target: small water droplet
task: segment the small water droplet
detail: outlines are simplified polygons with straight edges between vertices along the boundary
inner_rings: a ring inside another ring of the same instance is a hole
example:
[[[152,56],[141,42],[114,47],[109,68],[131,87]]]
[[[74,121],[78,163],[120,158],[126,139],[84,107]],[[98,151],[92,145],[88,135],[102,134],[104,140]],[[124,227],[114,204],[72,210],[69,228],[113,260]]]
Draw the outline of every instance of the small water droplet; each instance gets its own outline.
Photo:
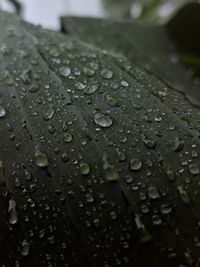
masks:
[[[8,214],[9,212],[9,223],[12,224],[16,224],[18,220],[18,216],[16,207],[16,203],[15,200],[11,199],[9,201]]]
[[[94,69],[88,68],[89,67],[84,67],[83,70],[83,74],[84,72],[85,76],[90,77],[94,76],[95,72]]]
[[[182,202],[186,204],[190,204],[190,200],[188,194],[184,189],[182,185],[178,185],[180,186],[177,186],[177,189],[179,192]]]
[[[81,164],[80,162],[80,171],[82,175],[86,175],[89,174],[90,170],[90,167],[88,163],[86,163],[82,162]]]
[[[0,118],[1,118],[5,117],[6,113],[6,111],[4,107],[0,105]]]
[[[31,70],[24,70],[21,75],[21,78],[24,84],[28,85],[31,84],[32,80]]]
[[[159,197],[159,193],[156,187],[154,186],[150,186],[148,189],[148,195],[150,199],[158,199]]]
[[[113,72],[111,70],[104,68],[101,72],[101,74],[102,78],[107,79],[112,79],[113,75]]]
[[[36,162],[37,166],[42,167],[47,167],[49,163],[48,162],[48,157],[46,153],[43,153],[39,151],[36,151],[35,155],[36,159]]]
[[[14,79],[10,72],[9,71],[5,71],[3,78],[5,84],[11,86],[14,84]]]
[[[85,96],[86,95],[90,95],[96,92],[100,86],[100,84],[96,83],[98,84],[88,85],[84,91]]]
[[[107,104],[112,107],[118,107],[119,105],[118,100],[115,98],[109,95],[107,95],[106,100]]]
[[[69,67],[61,66],[63,67],[60,67],[59,71],[60,75],[66,78],[71,74],[71,71]]]
[[[29,255],[30,245],[26,240],[23,240],[21,252],[22,257],[23,256],[28,256]]]
[[[189,167],[189,172],[193,175],[198,175],[200,173],[200,169],[198,165],[196,164],[190,164]]]
[[[73,137],[71,133],[67,132],[65,134],[64,132],[63,140],[65,143],[69,143],[72,142]]]
[[[110,182],[118,181],[119,179],[118,171],[116,167],[115,166],[108,163],[105,163],[104,165],[105,175],[105,179]]]
[[[142,161],[140,159],[134,158],[130,160],[130,170],[135,171],[139,171],[141,169],[142,165]]]
[[[184,145],[184,141],[182,140],[178,137],[176,137],[175,140],[173,151],[176,152],[177,152],[181,151]]]
[[[55,111],[52,107],[51,109],[45,112],[44,117],[43,115],[44,120],[48,121],[49,120],[54,116],[55,112]]]

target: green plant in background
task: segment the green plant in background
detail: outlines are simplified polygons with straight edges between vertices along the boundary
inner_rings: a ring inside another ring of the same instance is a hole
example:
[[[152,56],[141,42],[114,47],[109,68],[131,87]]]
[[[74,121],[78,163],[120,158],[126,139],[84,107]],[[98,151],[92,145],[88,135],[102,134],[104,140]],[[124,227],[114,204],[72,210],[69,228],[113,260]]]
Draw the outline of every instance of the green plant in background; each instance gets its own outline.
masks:
[[[162,21],[165,17],[166,16],[162,15],[161,10],[165,5],[167,7],[164,9],[170,9],[170,13],[185,3],[190,2],[192,1],[184,0],[102,0],[102,3],[104,8],[107,15],[108,16],[114,18],[128,18],[135,17],[143,19],[145,19],[153,21]],[[167,12],[168,14],[169,16],[169,12]]]
[[[16,13],[19,15],[21,15],[22,10],[22,6],[18,0],[6,0],[11,3],[15,9]]]

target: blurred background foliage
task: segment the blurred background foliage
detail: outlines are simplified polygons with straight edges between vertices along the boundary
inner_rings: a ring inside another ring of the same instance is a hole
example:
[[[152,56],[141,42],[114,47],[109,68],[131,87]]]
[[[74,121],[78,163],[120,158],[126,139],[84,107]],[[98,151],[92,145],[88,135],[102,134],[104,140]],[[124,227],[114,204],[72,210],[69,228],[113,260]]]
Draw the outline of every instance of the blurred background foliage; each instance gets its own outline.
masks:
[[[100,16],[104,16],[109,17],[116,19],[131,18],[139,18],[152,21],[161,22],[165,21],[179,8],[183,5],[187,3],[194,2],[200,2],[197,0],[141,0],[90,0],[97,3],[97,5],[101,4],[103,12]],[[18,14],[21,14],[23,9],[23,0],[5,0],[13,6]],[[66,2],[66,6],[69,0],[66,0],[62,3]],[[52,5],[53,0],[48,3]],[[54,0],[56,5],[57,0]],[[29,0],[30,2],[35,0]],[[73,0],[74,2],[79,1]],[[48,14],[48,9],[47,12]]]
[[[175,11],[186,3],[194,2],[196,1],[184,0],[102,0],[106,15],[116,19],[117,18],[139,18],[153,21],[162,22],[168,19]]]

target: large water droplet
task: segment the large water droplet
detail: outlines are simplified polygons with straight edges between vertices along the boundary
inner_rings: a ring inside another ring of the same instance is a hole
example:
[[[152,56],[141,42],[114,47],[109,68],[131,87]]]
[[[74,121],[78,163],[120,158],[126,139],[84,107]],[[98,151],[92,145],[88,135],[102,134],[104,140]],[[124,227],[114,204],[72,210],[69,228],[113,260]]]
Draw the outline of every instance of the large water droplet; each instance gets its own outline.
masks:
[[[106,128],[106,127],[110,127],[112,125],[113,121],[110,117],[101,113],[97,113],[96,115],[95,113],[94,119],[95,123],[100,126]]]

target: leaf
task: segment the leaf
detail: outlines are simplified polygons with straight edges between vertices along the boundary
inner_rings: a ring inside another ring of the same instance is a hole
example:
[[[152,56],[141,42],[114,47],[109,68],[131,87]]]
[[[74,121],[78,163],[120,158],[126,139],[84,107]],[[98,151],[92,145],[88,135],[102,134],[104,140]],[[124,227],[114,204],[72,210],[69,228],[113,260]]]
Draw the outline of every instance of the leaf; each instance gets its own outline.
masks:
[[[87,18],[79,18],[67,17],[62,19],[62,29],[71,35],[77,36],[80,39],[88,43],[88,42],[103,49],[106,49],[116,54],[120,53],[128,58],[133,63],[135,63],[150,73],[155,75],[174,89],[184,93],[189,100],[194,104],[200,105],[200,92],[199,87],[194,84],[193,80],[189,78],[185,67],[181,63],[178,55],[173,45],[166,32],[164,27],[138,20],[130,20],[122,21],[106,20]]]
[[[199,253],[198,243],[199,210],[200,198],[198,193],[200,170],[199,162],[200,144],[198,132],[180,117],[184,115],[194,123],[192,116],[199,116],[199,110],[191,105],[184,96],[134,64],[130,64],[126,58],[114,55],[68,36],[50,31],[46,31],[28,24],[9,14],[1,13],[0,20],[1,43],[8,53],[0,52],[0,115],[0,152],[0,208],[1,250],[0,265],[12,266],[19,262],[21,266],[105,266],[117,266],[120,262],[122,266],[173,266],[198,263]],[[178,104],[177,113],[169,107],[170,97],[175,96]],[[150,89],[150,84],[155,87]],[[155,94],[160,91],[160,95]]]
[[[178,47],[179,51],[183,57],[184,62],[188,63],[189,66],[191,66],[198,71],[200,75],[200,53],[199,49],[200,45],[200,30],[198,26],[196,26],[200,24],[200,3],[190,3],[181,8],[177,13],[166,25],[166,29],[171,37],[176,43],[177,48]]]

